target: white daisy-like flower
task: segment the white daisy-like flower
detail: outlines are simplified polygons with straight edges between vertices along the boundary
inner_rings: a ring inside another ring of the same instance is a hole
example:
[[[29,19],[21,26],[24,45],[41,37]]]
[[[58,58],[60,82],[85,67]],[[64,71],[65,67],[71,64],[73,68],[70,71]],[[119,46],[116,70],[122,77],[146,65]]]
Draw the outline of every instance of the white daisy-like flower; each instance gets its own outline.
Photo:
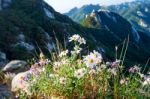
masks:
[[[60,80],[60,84],[66,84],[66,80],[68,80],[64,77],[62,77],[58,80]]]
[[[54,66],[53,69],[54,72],[58,72],[60,68],[60,66]]]
[[[69,38],[69,42],[73,41],[77,41],[81,38],[80,35],[77,34],[73,35],[73,36]]]
[[[63,51],[59,54],[59,57],[63,57],[67,55],[69,51],[67,50]]]
[[[69,42],[76,41],[77,42],[81,45],[82,44],[86,44],[86,40],[85,39],[80,37],[80,35],[76,34],[74,35],[73,36],[69,38]]]
[[[86,71],[86,69],[84,68],[80,68],[82,69],[77,69],[79,70],[75,71],[74,76],[78,78],[79,79],[85,75]]]
[[[94,68],[94,66],[95,66],[102,62],[102,58],[101,54],[95,51],[93,53],[89,53],[91,54],[87,56],[84,58],[85,64],[88,66],[86,67]]]
[[[82,44],[86,44],[86,40],[84,38],[80,38],[78,41],[80,45]]]
[[[94,68],[95,65],[96,67],[96,60],[94,56],[93,55],[90,55],[86,56],[84,60],[85,60],[85,63],[87,67]]]
[[[96,51],[94,49],[93,54],[96,58],[96,62],[97,64],[102,62],[102,55]]]

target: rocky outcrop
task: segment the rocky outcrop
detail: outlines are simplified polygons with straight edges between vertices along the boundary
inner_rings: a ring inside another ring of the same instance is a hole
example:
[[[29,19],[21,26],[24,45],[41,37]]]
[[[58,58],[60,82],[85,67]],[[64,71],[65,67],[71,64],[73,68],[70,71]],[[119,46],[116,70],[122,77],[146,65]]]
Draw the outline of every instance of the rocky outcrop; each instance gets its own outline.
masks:
[[[14,60],[10,62],[1,70],[4,72],[18,73],[21,72],[28,70],[27,63],[27,62],[19,60]]]

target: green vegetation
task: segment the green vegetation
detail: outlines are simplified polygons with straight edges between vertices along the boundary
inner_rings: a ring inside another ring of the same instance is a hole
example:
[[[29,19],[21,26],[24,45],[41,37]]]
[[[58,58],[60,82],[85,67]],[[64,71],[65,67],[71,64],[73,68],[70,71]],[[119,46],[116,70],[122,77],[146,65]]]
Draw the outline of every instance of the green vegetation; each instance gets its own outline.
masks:
[[[55,56],[51,59],[46,59],[41,53],[39,61],[33,64],[30,70],[30,74],[28,75],[22,76],[20,80],[19,78],[17,84],[20,84],[25,87],[16,87],[19,93],[16,93],[20,99],[29,98],[45,98],[47,99],[52,98],[56,98],[61,99],[59,98],[68,99],[81,99],[94,98],[92,99],[105,98],[112,99],[112,98],[116,99],[129,98],[133,98],[137,99],[138,98],[142,99],[149,98],[150,96],[149,91],[150,93],[150,83],[149,78],[144,75],[141,70],[138,66],[134,66],[125,72],[123,71],[125,67],[122,65],[124,61],[125,56],[127,47],[125,44],[125,48],[123,52],[122,51],[122,56],[120,56],[122,60],[117,60],[114,62],[104,62],[103,58],[102,58],[101,54],[96,51],[91,52],[87,55],[86,56],[82,56],[80,52],[85,51],[80,48],[80,46],[86,43],[85,40],[78,35],[73,35],[70,39],[69,41],[72,41],[74,45],[74,48],[70,50],[64,49],[66,50],[56,52]],[[126,73],[130,73],[127,76]]]

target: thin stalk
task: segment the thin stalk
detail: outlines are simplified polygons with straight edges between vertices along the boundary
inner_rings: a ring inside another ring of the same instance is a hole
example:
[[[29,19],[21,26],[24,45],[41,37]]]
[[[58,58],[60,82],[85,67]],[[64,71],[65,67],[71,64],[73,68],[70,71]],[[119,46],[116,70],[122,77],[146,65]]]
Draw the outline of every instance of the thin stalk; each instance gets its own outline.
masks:
[[[125,41],[127,40],[124,40],[122,50],[121,48],[121,52],[119,60],[121,60],[123,53],[125,45]]]
[[[144,65],[144,70],[141,72],[143,73],[147,67],[150,60],[150,57],[147,61],[145,67]]]
[[[122,66],[124,62],[126,55],[129,43],[129,35],[128,37],[125,49],[122,62],[121,65]]]

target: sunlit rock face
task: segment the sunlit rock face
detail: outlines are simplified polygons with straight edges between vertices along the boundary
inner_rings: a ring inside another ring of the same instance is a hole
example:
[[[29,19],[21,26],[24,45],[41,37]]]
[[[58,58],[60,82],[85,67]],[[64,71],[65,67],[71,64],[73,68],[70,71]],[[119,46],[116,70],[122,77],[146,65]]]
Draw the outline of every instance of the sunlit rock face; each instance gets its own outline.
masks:
[[[12,0],[0,0],[0,10],[2,10],[4,8],[8,7],[10,4]]]

